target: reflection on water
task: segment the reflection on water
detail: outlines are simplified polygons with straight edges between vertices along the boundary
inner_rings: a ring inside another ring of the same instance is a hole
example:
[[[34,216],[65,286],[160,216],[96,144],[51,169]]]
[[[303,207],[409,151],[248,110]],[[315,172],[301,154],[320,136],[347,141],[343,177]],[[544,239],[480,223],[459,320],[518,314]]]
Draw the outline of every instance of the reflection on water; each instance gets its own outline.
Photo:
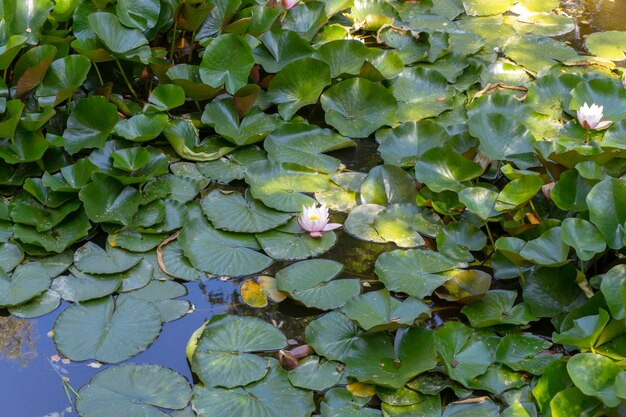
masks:
[[[626,30],[626,0],[588,0],[589,20],[589,24],[594,31],[622,30]]]
[[[9,316],[10,317],[0,317],[0,359],[12,360],[17,361],[24,367],[34,358],[37,356],[36,342],[38,337],[30,321]]]

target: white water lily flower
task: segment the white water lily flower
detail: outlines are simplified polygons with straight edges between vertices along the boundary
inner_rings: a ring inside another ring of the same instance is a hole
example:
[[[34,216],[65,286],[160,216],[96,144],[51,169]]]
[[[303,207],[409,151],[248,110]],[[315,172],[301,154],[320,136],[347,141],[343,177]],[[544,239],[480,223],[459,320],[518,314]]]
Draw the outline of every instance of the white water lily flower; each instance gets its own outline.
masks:
[[[577,114],[578,120],[582,127],[586,129],[601,129],[611,124],[611,121],[601,121],[603,114],[603,106],[599,106],[594,103],[590,106],[586,102],[578,109]]]
[[[303,207],[302,213],[298,216],[297,221],[300,227],[309,233],[311,237],[318,238],[322,236],[322,232],[329,231],[339,228],[342,224],[334,223],[328,223],[329,220],[328,215],[328,208],[323,204],[318,208],[316,203],[310,207]]]

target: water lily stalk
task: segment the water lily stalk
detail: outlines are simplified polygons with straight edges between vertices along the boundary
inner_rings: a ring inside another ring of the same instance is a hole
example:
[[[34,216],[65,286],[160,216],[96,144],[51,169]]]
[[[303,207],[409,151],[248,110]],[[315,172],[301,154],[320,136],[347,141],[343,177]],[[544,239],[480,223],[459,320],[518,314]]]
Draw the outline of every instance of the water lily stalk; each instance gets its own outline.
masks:
[[[97,76],[99,80],[101,86],[104,85],[102,77],[96,62],[94,62],[94,68],[97,74]]]
[[[487,233],[489,240],[493,248],[494,247],[495,249],[495,243],[491,232],[489,227],[488,222],[484,222],[484,223]]]
[[[177,28],[177,20],[175,20],[175,22],[173,30],[172,40],[170,50],[170,59],[174,64],[174,54],[176,38]]]
[[[196,30],[195,28],[193,32],[192,32],[190,44],[190,52],[188,56],[188,63],[191,64],[193,56],[193,51],[195,42]]]
[[[134,98],[138,100],[139,98],[132,86],[126,75],[120,62],[115,56],[114,59],[115,60],[117,65],[128,88]]]

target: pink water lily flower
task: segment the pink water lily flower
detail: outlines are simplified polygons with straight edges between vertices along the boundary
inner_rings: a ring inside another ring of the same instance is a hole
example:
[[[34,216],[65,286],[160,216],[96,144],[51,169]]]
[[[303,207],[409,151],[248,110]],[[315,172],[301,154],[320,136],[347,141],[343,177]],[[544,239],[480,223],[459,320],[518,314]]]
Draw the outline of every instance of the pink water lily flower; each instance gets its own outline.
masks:
[[[301,1],[299,0],[280,0],[280,3],[283,8],[287,10],[289,10],[299,3]]]
[[[339,228],[342,224],[334,223],[328,223],[329,220],[328,215],[328,208],[323,204],[318,208],[316,203],[310,207],[303,207],[302,213],[298,216],[297,221],[301,228],[310,234],[311,237],[318,238],[322,236],[322,232],[329,231]]]
[[[611,121],[606,120],[604,121],[601,120],[603,116],[603,106],[599,106],[594,103],[590,106],[585,102],[579,109],[577,112],[577,117],[579,122],[582,127],[588,130],[591,129],[601,129],[611,124]]]

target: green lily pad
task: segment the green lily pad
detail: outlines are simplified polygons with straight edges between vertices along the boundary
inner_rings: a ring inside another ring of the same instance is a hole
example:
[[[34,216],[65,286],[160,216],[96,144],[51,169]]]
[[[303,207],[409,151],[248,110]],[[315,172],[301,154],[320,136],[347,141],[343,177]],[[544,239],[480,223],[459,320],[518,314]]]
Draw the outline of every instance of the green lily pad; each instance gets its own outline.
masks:
[[[106,239],[108,244],[114,247],[118,247],[135,252],[145,252],[157,247],[167,236],[163,234],[155,234],[143,233],[131,228],[124,228],[117,233],[108,235],[110,236]]]
[[[381,290],[355,296],[348,300],[342,310],[346,316],[359,323],[360,326],[367,331],[377,331],[387,329],[392,329],[401,325],[406,325],[411,326],[421,315],[430,316],[430,310],[428,306],[421,301],[414,298],[407,298],[402,302],[391,296],[385,288]]]
[[[562,417],[592,415],[596,413],[600,408],[602,403],[593,397],[585,396],[577,387],[571,387],[563,390],[556,394],[550,402],[550,410],[552,417]]]
[[[421,233],[427,236],[434,237],[443,224],[439,216],[434,213],[418,207],[412,204],[402,203],[404,204],[392,204],[376,215],[374,226],[379,235],[387,241],[392,242],[401,247],[406,248],[416,247],[424,245],[426,241],[421,237]]]
[[[277,286],[278,290],[287,292],[295,299],[302,302],[305,306],[326,310],[335,309],[342,306],[350,299],[360,293],[360,281],[356,279],[346,279],[332,280],[343,270],[343,265],[334,261],[322,259],[315,259],[295,263],[279,271],[276,275]]]
[[[216,275],[240,276],[253,274],[261,271],[272,263],[272,259],[254,250],[259,248],[253,235],[225,232],[214,229],[203,217],[192,217],[187,224],[180,232],[178,240],[184,254],[190,261],[193,266],[199,270]]]
[[[317,391],[323,391],[339,383],[343,377],[343,366],[340,362],[326,361],[322,361],[318,356],[310,356],[299,363],[297,367],[290,371],[288,376],[291,384],[297,387]]]
[[[138,2],[130,0],[122,0],[116,3],[116,13],[122,24],[129,27],[138,29],[142,31],[146,31],[156,26],[158,22],[161,5],[158,0],[150,0]]]
[[[92,359],[107,363],[115,363],[124,361],[141,352],[151,345],[157,337],[161,329],[161,322],[159,310],[153,303],[140,299],[128,298],[117,304],[111,296],[71,306],[59,315],[54,325],[54,341],[59,351],[67,358],[76,361]]]
[[[625,315],[625,310],[626,289],[626,266],[622,264],[613,267],[603,275],[600,287],[612,315],[616,319],[624,319]]]
[[[526,277],[526,282],[523,291],[523,296],[524,300],[530,307],[532,314],[538,317],[553,317],[561,313],[570,311],[580,304],[585,298],[581,290],[576,283],[577,273],[576,268],[570,265],[566,265],[558,268],[539,268]]]
[[[585,40],[585,45],[588,51],[592,54],[605,59],[616,61],[620,61],[626,58],[624,51],[626,51],[626,32],[620,31],[601,31],[603,32],[591,33]]]
[[[542,338],[529,333],[521,333],[519,334],[506,334],[500,341],[496,350],[496,361],[506,365],[510,368],[517,371],[523,370],[535,374],[541,374],[548,365],[554,360],[558,359],[560,355],[542,353],[553,345],[549,342]]]
[[[335,40],[322,44],[315,53],[315,56],[328,64],[330,68],[330,76],[335,79],[342,74],[347,74],[358,75],[360,70],[369,54],[367,47],[362,43],[356,40],[348,39],[343,39],[339,40]]]
[[[316,201],[301,193],[307,193],[323,191],[328,188],[328,182],[317,173],[298,169],[294,166],[267,161],[259,161],[250,165],[245,173],[245,179],[249,186],[252,196],[260,200],[269,207],[286,212],[300,212],[302,208],[311,206]]]
[[[377,243],[385,243],[386,239],[381,236],[375,227],[375,222],[378,214],[385,210],[385,206],[374,204],[364,204],[356,207],[350,212],[345,222],[344,227],[345,231],[351,235],[359,239]]]
[[[586,220],[577,218],[565,218],[561,224],[561,237],[564,243],[574,248],[579,259],[586,261],[590,260],[596,253],[602,253],[606,248],[606,242],[596,227]]]
[[[14,222],[34,226],[41,232],[49,231],[60,223],[72,213],[79,209],[80,205],[80,201],[73,199],[57,208],[52,208],[44,206],[28,194],[23,192],[17,194],[12,198],[11,205],[11,218]]]
[[[331,83],[330,68],[325,62],[315,59],[306,57],[286,65],[272,80],[269,85],[268,92],[268,97],[271,102],[278,104],[278,110],[283,119],[290,120],[297,111],[304,106],[317,103],[318,99],[325,87]]]
[[[216,228],[232,232],[255,233],[260,233],[277,227],[287,222],[293,216],[269,208],[259,201],[254,199],[248,194],[244,198],[241,194],[235,193],[225,194],[215,189],[204,198],[202,206],[205,215]]]
[[[608,178],[596,184],[587,195],[586,199],[589,210],[589,219],[598,229],[606,241],[607,246],[612,249],[619,249],[623,247],[625,235],[624,230],[624,225],[626,222],[626,183],[624,180],[615,178]]]
[[[452,108],[452,98],[455,92],[448,83],[445,77],[435,70],[420,67],[404,68],[395,80],[392,89],[393,93],[399,104],[398,112],[396,117],[398,121],[416,121],[424,118],[436,116],[449,109]]]
[[[523,303],[514,305],[517,295],[517,291],[493,290],[486,293],[481,300],[464,307],[461,311],[467,316],[470,322],[473,327],[486,327],[501,324],[506,324],[525,325],[538,319],[531,314],[528,305]]]
[[[45,292],[48,288],[55,271],[47,269],[45,266],[37,262],[31,262],[17,266],[11,275],[0,269],[0,306],[7,307],[19,305]]]
[[[227,154],[234,149],[233,145],[222,139],[209,137],[200,142],[198,131],[189,120],[179,119],[169,120],[168,125],[163,132],[165,136],[170,143],[175,152],[180,156],[188,160],[195,161],[211,161],[216,160]]]
[[[59,276],[52,281],[51,289],[58,293],[62,299],[76,303],[100,298],[112,294],[120,288],[122,282],[117,278],[102,278],[89,274],[85,274],[74,268],[70,268],[71,274]]]
[[[49,147],[48,143],[40,132],[30,132],[18,128],[15,132],[8,135],[13,137],[13,141],[7,140],[0,141],[0,158],[4,159],[7,163],[13,164],[36,161],[40,159]]]
[[[80,415],[86,417],[105,417],[115,412],[115,415],[133,417],[139,416],[150,417],[159,417],[166,414],[161,409],[176,410],[183,409],[190,401],[192,391],[186,378],[171,369],[156,365],[142,364],[126,364],[108,368],[96,374],[89,383],[82,387],[77,395],[76,408]]]
[[[511,0],[503,0],[505,1],[497,0],[463,0],[463,6],[468,16],[475,16],[496,15],[504,13],[512,7],[515,1]]]
[[[540,71],[543,68],[577,57],[578,55],[574,49],[561,42],[555,40],[545,36],[529,34],[513,38],[507,45],[505,49],[506,55],[518,64],[534,72]]]
[[[394,115],[397,105],[396,100],[388,89],[365,79],[358,77],[339,82],[323,93],[320,100],[325,113],[326,122],[336,128],[342,135],[355,138],[365,138],[383,125],[391,125],[394,120]]]
[[[384,205],[396,203],[415,203],[417,194],[415,182],[411,176],[402,169],[396,166],[390,165],[379,165],[372,169],[362,184],[360,190],[362,204],[377,204]]]
[[[178,64],[169,68],[166,73],[167,77],[175,84],[183,88],[186,96],[198,101],[205,100],[216,96],[219,91],[219,88],[214,88],[202,82],[198,65]]]
[[[6,242],[1,244],[0,245],[0,267],[6,274],[10,273],[15,267],[21,263],[24,258],[24,251],[17,244],[10,242]]]
[[[49,252],[54,252],[58,253],[62,252],[72,244],[88,235],[91,225],[85,212],[81,209],[74,215],[67,218],[56,226],[49,230],[44,232],[40,232],[34,227],[29,226],[16,223],[13,228],[14,237],[21,242],[42,247]]]
[[[567,365],[567,369],[570,377],[574,383],[584,394],[596,397],[603,401],[609,407],[616,407],[620,404],[620,400],[616,396],[613,385],[616,377],[621,371],[620,366],[610,359],[601,355],[593,353],[579,353],[568,360]]]
[[[154,139],[160,135],[167,125],[168,116],[164,114],[137,114],[128,119],[122,119],[118,121],[113,130],[113,133],[126,139],[137,142],[142,142]]]
[[[123,250],[110,247],[104,250],[93,242],[88,242],[80,248],[74,254],[74,265],[80,270],[85,273],[104,274],[110,274],[122,272],[127,270],[138,264],[141,259]]]
[[[162,247],[162,261],[168,274],[180,279],[187,281],[199,280],[201,272],[192,266],[189,260],[185,256],[179,243],[175,241],[168,244]]]
[[[92,221],[97,222],[110,222],[120,224],[131,224],[132,218],[139,208],[140,196],[136,189],[130,186],[124,186],[118,181],[103,174],[97,173],[93,175],[93,181],[81,189],[79,193],[79,198],[84,204],[85,210]]]
[[[339,387],[330,390],[325,393],[324,398],[320,405],[321,417],[379,417],[382,415],[380,410],[367,407],[370,397],[357,397],[345,388]]]
[[[290,63],[302,58],[310,56],[314,51],[307,41],[301,37],[294,31],[281,29],[275,29],[265,32],[258,37],[264,45],[254,48],[253,53],[255,62],[261,65],[266,72],[271,73],[277,73]]]
[[[91,63],[87,57],[80,55],[69,55],[52,62],[43,80],[36,90],[36,95],[47,104],[56,105],[71,97],[75,90],[81,86],[85,81],[91,67]]]
[[[328,129],[323,129],[316,126],[299,123],[288,123],[279,127],[268,136],[264,143],[264,147],[268,154],[269,159],[277,162],[292,163],[298,164],[319,172],[328,173],[336,172],[340,164],[339,160],[323,153],[355,146],[354,141],[336,134]]]
[[[567,262],[567,256],[570,248],[561,240],[561,227],[556,227],[550,229],[537,238],[532,240],[528,241],[520,251],[519,255],[530,261],[543,266],[559,266]]]
[[[34,298],[27,302],[8,309],[12,316],[20,318],[29,319],[43,316],[55,310],[61,304],[61,298],[59,294],[52,290],[47,290],[42,294]]]
[[[430,189],[435,192],[439,192],[447,190],[458,192],[465,188],[463,183],[478,177],[483,173],[483,169],[481,165],[467,159],[462,156],[449,147],[437,147],[429,150],[419,157],[415,166],[415,176],[418,181],[425,184]]]
[[[287,343],[284,335],[275,327],[255,317],[241,317],[226,315],[212,317],[204,326],[203,330],[197,337],[197,346],[190,360],[193,372],[201,379],[205,386],[231,388],[248,385],[265,377],[271,365],[268,359],[252,354],[255,352],[274,351],[285,347]]]
[[[346,374],[353,377],[359,381],[395,388],[400,388],[415,376],[436,366],[437,362],[434,338],[432,330],[412,327],[397,332],[394,339],[386,333],[380,333],[366,334],[359,337],[352,346],[346,358]]]
[[[385,163],[402,167],[413,167],[417,161],[424,153],[433,148],[440,146],[449,139],[449,135],[443,127],[431,120],[421,120],[417,122],[410,122],[404,123],[394,128],[386,135],[380,139],[380,144],[378,150],[383,158]]]
[[[266,159],[264,151],[254,145],[252,146],[238,148],[219,160],[203,163],[196,164],[200,173],[207,178],[219,182],[228,183],[236,179],[243,179],[245,168],[255,162]]]
[[[463,265],[457,263],[438,253],[430,250],[410,249],[405,251],[397,250],[381,254],[376,261],[376,274],[390,291],[403,292],[419,299],[430,296],[435,289],[449,280],[450,276],[441,273]]]
[[[346,316],[336,311],[332,311],[312,321],[305,330],[307,343],[314,349],[316,353],[330,360],[345,362],[348,353],[363,331],[350,319]]]
[[[609,314],[603,309],[599,309],[597,314],[588,315],[571,320],[571,327],[566,329],[562,327],[560,333],[553,333],[552,338],[554,342],[567,345],[585,347],[591,347],[595,345],[600,335],[610,320]]]
[[[4,137],[8,138],[13,137],[15,131],[17,127],[22,113],[25,106],[20,100],[14,99],[16,100],[10,100],[6,102],[4,111],[5,115],[0,123],[0,134]]]
[[[448,301],[459,302],[463,303],[475,300],[483,295],[489,290],[492,279],[491,275],[483,271],[477,269],[469,270],[458,269],[445,272],[444,275],[450,275],[451,279],[444,283],[442,288],[436,291],[437,296]]]
[[[435,331],[435,346],[443,362],[444,367],[449,377],[467,386],[471,379],[481,375],[486,372],[488,367],[493,363],[494,359],[489,347],[483,341],[472,338],[472,332],[470,328],[461,323],[453,322],[447,322],[444,326]]]
[[[11,35],[8,39],[5,45],[0,46],[0,69],[5,70],[9,67],[11,63],[20,51],[26,42],[28,38],[24,36],[20,35]]]
[[[232,416],[262,417],[309,417],[315,408],[312,392],[293,387],[289,381],[287,373],[281,369],[275,359],[267,359],[268,369],[266,377],[259,381],[246,386],[229,389],[216,387],[204,387],[196,386],[192,400],[193,407],[199,416],[210,417],[226,416],[229,412]]]
[[[233,34],[225,34],[213,39],[204,52],[200,66],[200,77],[202,81],[212,87],[217,88],[224,86],[230,94],[234,94],[242,87],[246,85],[251,70],[254,64],[254,59],[252,55],[252,50],[243,37]]]
[[[131,297],[137,298],[152,302],[159,310],[162,322],[169,322],[180,318],[187,314],[191,306],[190,301],[175,299],[186,295],[188,291],[184,285],[171,281],[158,281],[152,280],[144,287],[124,293],[119,296],[117,301],[120,302],[126,298]]]
[[[238,114],[236,106],[232,99],[223,99],[225,100],[214,101],[206,105],[202,118],[202,122],[208,124],[213,127],[217,133],[229,141],[239,146],[248,145],[262,140],[272,131],[280,125],[280,119],[274,115],[268,115],[255,109],[241,119]]]
[[[337,238],[335,233],[331,231],[323,233],[321,238],[313,238],[307,233],[293,233],[274,230],[256,235],[259,242],[264,252],[276,260],[299,260],[317,256],[322,254],[328,251],[335,245]]]
[[[148,45],[148,41],[142,32],[137,29],[130,29],[123,25],[115,14],[102,12],[88,14],[89,25],[108,50],[121,57],[127,59],[132,59],[136,58],[146,65],[152,55]]]

